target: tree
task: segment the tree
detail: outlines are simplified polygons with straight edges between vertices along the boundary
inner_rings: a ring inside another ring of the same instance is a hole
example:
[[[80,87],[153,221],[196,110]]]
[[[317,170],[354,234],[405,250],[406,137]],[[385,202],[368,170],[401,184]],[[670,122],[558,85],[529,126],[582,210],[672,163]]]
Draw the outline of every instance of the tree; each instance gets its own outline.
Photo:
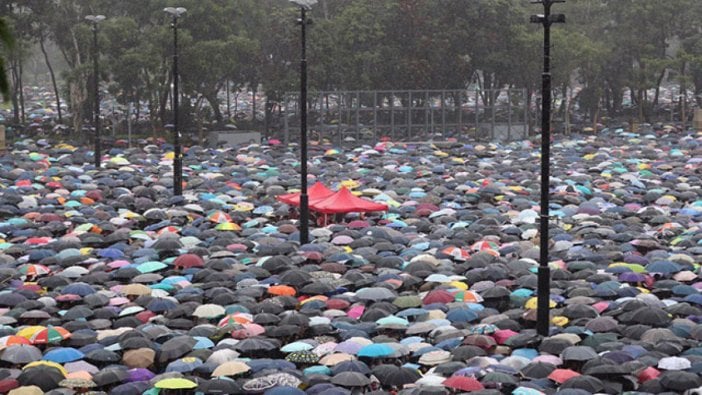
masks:
[[[8,80],[6,70],[6,59],[4,55],[5,54],[13,49],[14,45],[14,41],[13,36],[10,31],[9,25],[5,18],[0,18],[0,44],[2,44],[2,51],[0,51],[0,94],[2,94],[3,100],[8,100],[10,86]]]

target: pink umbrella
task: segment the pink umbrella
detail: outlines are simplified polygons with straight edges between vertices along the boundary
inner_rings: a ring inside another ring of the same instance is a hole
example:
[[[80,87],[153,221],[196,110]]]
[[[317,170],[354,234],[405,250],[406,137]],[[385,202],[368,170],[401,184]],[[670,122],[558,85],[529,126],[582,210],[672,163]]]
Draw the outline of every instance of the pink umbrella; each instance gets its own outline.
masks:
[[[348,317],[356,319],[359,319],[363,314],[365,310],[365,306],[361,305],[357,305],[349,309],[348,314],[347,312]]]
[[[608,302],[604,301],[603,301],[593,304],[592,307],[595,308],[600,314],[609,308],[609,306]]]
[[[115,298],[111,298],[109,302],[109,305],[114,306],[118,306],[126,304],[130,302],[130,300],[124,297],[113,297]]]
[[[553,355],[539,355],[532,360],[532,362],[539,362],[548,363],[557,366],[559,366],[563,364],[562,360],[558,357]]]
[[[504,329],[506,330],[499,330],[492,334],[493,338],[494,337],[498,344],[502,345],[503,344],[510,338],[514,336],[519,334],[519,333],[509,329]]]
[[[106,265],[112,269],[116,269],[124,267],[131,264],[129,262],[125,260],[117,260],[109,263]]]

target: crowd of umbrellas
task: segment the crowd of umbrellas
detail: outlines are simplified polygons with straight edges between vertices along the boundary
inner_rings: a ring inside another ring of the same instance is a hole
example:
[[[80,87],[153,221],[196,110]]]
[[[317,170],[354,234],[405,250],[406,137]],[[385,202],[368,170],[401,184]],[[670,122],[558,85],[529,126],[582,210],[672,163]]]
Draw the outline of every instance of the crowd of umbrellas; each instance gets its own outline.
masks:
[[[319,180],[334,191],[343,189],[389,210],[362,214],[353,212],[310,230],[311,243],[301,246],[293,208],[277,198],[299,188],[298,147],[271,144],[211,149],[192,147],[184,155],[184,196],[172,196],[172,151],[144,140],[137,148],[109,150],[100,169],[93,168],[92,151],[28,139],[14,144],[0,159],[0,393],[39,394],[107,393],[116,395],[157,393],[339,395],[354,393],[432,395],[461,393],[498,394],[679,393],[702,386],[702,285],[699,262],[702,251],[702,135],[668,130],[664,133],[632,133],[618,128],[593,136],[555,140],[552,147],[550,336],[542,337],[535,332],[538,258],[539,152],[529,141],[499,144],[453,142],[438,146],[387,142],[340,151],[324,144],[310,146],[310,185]]]

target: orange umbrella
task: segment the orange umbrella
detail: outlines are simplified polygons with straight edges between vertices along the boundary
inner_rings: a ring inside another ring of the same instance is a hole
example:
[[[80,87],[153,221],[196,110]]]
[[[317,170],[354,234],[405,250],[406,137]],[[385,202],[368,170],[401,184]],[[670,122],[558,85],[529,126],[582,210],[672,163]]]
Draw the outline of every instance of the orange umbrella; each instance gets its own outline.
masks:
[[[20,344],[24,344],[28,345],[31,344],[29,340],[25,337],[13,335],[8,335],[10,336],[5,336],[1,338],[0,339],[0,350],[10,346]]]
[[[268,288],[268,293],[272,295],[281,296],[294,296],[296,295],[296,291],[293,287],[285,285],[278,285],[276,286],[272,286]]]

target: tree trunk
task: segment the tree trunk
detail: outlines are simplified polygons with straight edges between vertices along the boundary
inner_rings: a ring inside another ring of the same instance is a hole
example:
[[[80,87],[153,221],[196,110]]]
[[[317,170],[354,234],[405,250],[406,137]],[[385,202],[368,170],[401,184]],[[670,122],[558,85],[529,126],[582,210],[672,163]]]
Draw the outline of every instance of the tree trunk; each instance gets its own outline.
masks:
[[[55,97],[57,104],[57,109],[58,121],[61,125],[63,122],[61,104],[59,91],[58,86],[56,80],[54,71],[45,48],[44,41],[43,32],[41,32],[39,41],[40,47],[43,54],[46,66],[48,68],[54,91]]]
[[[18,95],[18,87],[19,85],[17,79],[17,72],[16,61],[12,59],[11,65],[12,87],[13,87],[11,97],[13,108],[13,123],[18,124],[20,123],[20,111]]]
[[[255,83],[252,90],[252,125],[255,125],[256,121],[256,99],[257,87]]]
[[[216,92],[216,90],[213,92],[202,96],[206,99],[213,111],[217,125],[221,125],[223,122],[223,116],[221,110],[220,110]]]
[[[656,107],[659,101],[660,91],[660,87],[664,77],[665,77],[666,69],[663,69],[659,75],[656,86],[655,92],[655,96],[653,102],[653,106]]]
[[[23,66],[21,57],[18,62],[18,80],[19,96],[19,100],[21,112],[21,119],[22,123],[26,123],[25,103],[23,90],[24,86],[23,85]]]
[[[86,79],[82,71],[80,71],[82,64],[78,42],[75,32],[71,29],[72,41],[75,53],[72,66],[74,73],[79,73],[73,81],[71,81],[69,86],[72,115],[73,132],[76,140],[85,143],[82,131],[83,121],[83,105],[87,96],[87,88],[85,84]]]

